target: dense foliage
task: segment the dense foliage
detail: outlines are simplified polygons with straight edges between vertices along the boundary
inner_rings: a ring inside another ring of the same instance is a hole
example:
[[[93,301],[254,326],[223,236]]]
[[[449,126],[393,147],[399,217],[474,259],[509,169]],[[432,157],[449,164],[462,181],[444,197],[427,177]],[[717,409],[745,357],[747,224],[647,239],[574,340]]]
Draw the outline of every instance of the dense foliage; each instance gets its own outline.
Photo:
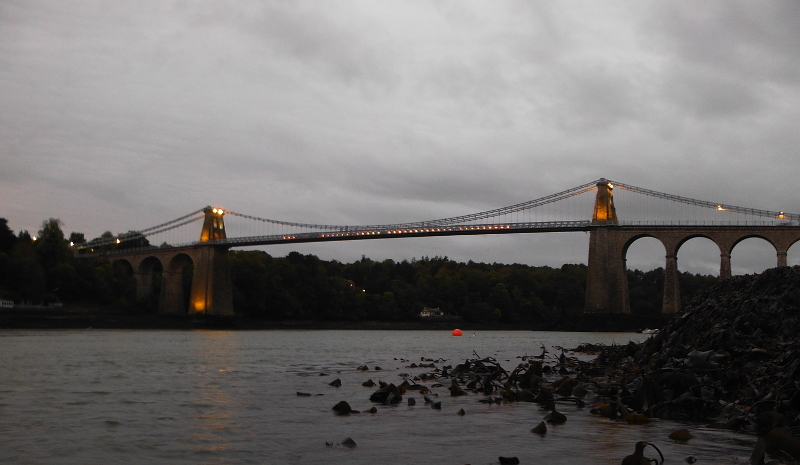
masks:
[[[424,307],[435,307],[470,322],[537,323],[552,324],[579,315],[585,305],[586,265],[564,265],[559,268],[452,261],[445,256],[406,261],[374,261],[366,258],[347,264],[293,252],[279,259],[261,251],[231,251],[230,255],[234,308],[237,314],[275,320],[309,320],[348,321],[371,320],[399,321],[415,319]],[[53,302],[76,303],[86,302],[126,308],[130,311],[155,311],[158,294],[142,302],[135,302],[135,284],[130,268],[112,266],[107,259],[75,259],[69,242],[84,242],[83,233],[73,233],[66,239],[56,218],[44,221],[35,241],[26,231],[14,236],[5,219],[0,219],[0,298],[37,304]],[[628,271],[631,308],[635,315],[658,315],[663,295],[664,272],[661,268],[646,272]],[[716,281],[715,277],[684,273],[680,276],[684,303]],[[110,233],[105,233],[99,239],[115,237]]]
[[[263,251],[231,252],[231,260],[234,291],[234,306],[237,312],[270,319],[385,320],[407,320],[416,318],[423,307],[435,307],[467,321],[517,323],[536,322],[553,323],[581,314],[584,306],[586,279],[586,265],[564,265],[559,268],[452,261],[445,257],[424,257],[418,260],[396,262],[392,260],[377,262],[364,257],[350,264],[322,260],[315,256],[293,252],[282,258],[275,258]],[[660,313],[663,297],[664,270],[660,268],[648,272],[628,271],[632,313],[642,315],[656,315]],[[684,273],[680,276],[684,302],[717,281],[715,277]]]
[[[105,259],[75,260],[69,241],[82,240],[83,234],[73,233],[67,240],[61,229],[61,221],[52,218],[44,221],[35,238],[26,231],[21,231],[16,237],[5,219],[0,218],[0,298],[20,303],[35,304],[90,302],[104,305],[131,306],[135,298],[135,284],[131,276],[122,268],[114,267]]]

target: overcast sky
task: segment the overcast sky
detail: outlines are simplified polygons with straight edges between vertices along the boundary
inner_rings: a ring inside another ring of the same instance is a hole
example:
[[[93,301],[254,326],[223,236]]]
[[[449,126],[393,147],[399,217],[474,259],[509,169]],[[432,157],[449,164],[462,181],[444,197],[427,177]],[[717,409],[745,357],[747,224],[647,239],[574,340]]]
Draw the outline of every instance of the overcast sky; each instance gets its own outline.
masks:
[[[0,5],[0,213],[12,229],[36,231],[47,217],[61,218],[65,232],[81,231],[89,238],[151,226],[209,205],[261,217],[313,223],[360,224],[415,221],[472,213],[538,198],[604,177],[653,190],[749,207],[800,212],[798,196],[800,129],[800,1],[782,1],[358,1],[61,1],[5,0]],[[586,233],[363,241],[267,248],[274,256],[296,250],[346,262],[365,256],[377,259],[445,255],[453,259],[557,266],[587,261]],[[718,273],[719,252],[708,240],[696,240],[678,255],[681,271]],[[764,241],[734,250],[734,272],[758,271],[775,263],[774,251]],[[644,240],[632,248],[628,266],[648,269],[663,265],[663,247]],[[800,263],[800,244],[790,250],[790,264]]]

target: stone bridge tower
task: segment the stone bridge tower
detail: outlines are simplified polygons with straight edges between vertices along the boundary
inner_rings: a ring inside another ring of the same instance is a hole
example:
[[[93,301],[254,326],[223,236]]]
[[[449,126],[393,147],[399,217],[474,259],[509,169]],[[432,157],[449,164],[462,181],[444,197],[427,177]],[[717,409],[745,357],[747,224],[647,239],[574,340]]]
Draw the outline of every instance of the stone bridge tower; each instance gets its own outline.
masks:
[[[232,300],[232,288],[227,246],[220,246],[209,245],[199,247],[194,263],[194,270],[188,315],[207,315],[230,316],[234,315]],[[213,208],[209,206],[204,209],[205,217],[200,239],[200,243],[225,239],[226,235],[223,217],[226,212],[222,209]]]
[[[613,185],[605,179],[600,179],[597,183],[597,190],[590,234],[585,307],[583,313],[629,313],[627,278],[625,270],[625,260],[621,254],[616,243],[614,231],[618,224],[612,193]]]

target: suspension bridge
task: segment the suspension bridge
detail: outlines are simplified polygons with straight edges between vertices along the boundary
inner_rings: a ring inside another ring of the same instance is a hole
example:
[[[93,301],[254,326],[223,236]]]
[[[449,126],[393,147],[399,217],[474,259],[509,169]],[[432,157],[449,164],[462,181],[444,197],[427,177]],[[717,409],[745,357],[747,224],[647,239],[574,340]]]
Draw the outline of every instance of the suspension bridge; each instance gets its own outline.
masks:
[[[777,266],[786,266],[788,249],[800,239],[800,214],[749,208],[663,193],[601,178],[595,181],[530,201],[482,212],[433,220],[402,223],[363,225],[312,224],[257,217],[210,206],[158,225],[76,245],[76,254],[81,257],[106,256],[113,262],[125,263],[132,270],[137,283],[137,299],[144,299],[152,289],[155,270],[162,269],[158,312],[164,314],[233,316],[232,293],[227,253],[230,248],[278,244],[414,237],[587,231],[590,235],[585,313],[630,313],[625,260],[628,248],[641,237],[653,237],[661,241],[666,251],[663,313],[671,313],[680,310],[677,255],[682,244],[695,237],[706,237],[720,248],[720,278],[731,277],[731,254],[736,244],[750,237],[760,237],[775,246]],[[182,284],[183,271],[188,263],[194,265],[190,295],[185,296]]]

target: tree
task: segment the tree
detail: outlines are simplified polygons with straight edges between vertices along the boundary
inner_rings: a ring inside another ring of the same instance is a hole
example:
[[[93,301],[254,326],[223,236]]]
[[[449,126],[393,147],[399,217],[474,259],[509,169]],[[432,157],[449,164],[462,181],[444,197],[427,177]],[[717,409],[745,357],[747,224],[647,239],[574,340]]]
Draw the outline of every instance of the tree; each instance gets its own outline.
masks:
[[[39,232],[34,248],[40,264],[44,272],[47,293],[41,297],[41,301],[53,299],[50,292],[60,296],[70,294],[77,279],[77,275],[72,264],[74,256],[61,228],[61,221],[53,217],[43,222],[42,228]]]
[[[12,230],[8,226],[6,218],[0,218],[0,253],[9,254],[16,243],[17,239]]]
[[[51,218],[42,223],[42,228],[38,233],[34,249],[39,257],[41,265],[46,268],[51,268],[58,264],[70,262],[73,256],[68,244],[61,229],[61,221],[58,219]]]
[[[144,235],[137,231],[130,231],[120,235],[119,249],[131,249],[146,248],[150,246],[149,240]]]
[[[74,232],[72,232],[69,237],[69,242],[72,244],[78,245],[86,243],[86,239],[85,238],[84,233]]]

